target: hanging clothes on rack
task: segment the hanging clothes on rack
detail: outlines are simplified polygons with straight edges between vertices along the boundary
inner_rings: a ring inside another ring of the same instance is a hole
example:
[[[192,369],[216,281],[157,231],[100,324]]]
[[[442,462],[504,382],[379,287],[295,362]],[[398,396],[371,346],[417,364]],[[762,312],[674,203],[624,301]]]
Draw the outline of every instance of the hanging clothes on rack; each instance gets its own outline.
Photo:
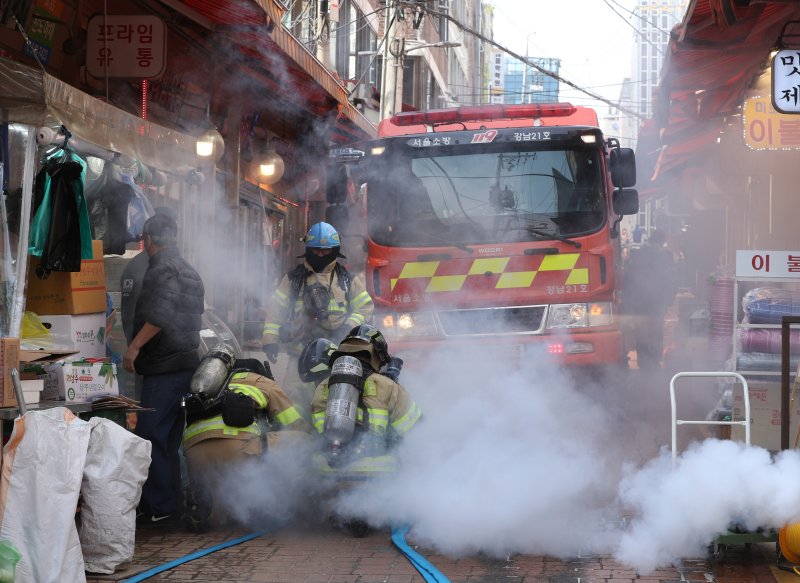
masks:
[[[81,268],[81,259],[92,259],[91,230],[84,190],[86,163],[78,156],[66,148],[70,136],[67,131],[64,144],[48,156],[35,179],[33,208],[34,216],[31,225],[29,241],[29,255],[41,257],[36,275],[44,279],[51,271],[78,272]]]
[[[114,163],[106,163],[100,176],[88,185],[86,195],[91,215],[94,238],[103,241],[104,254],[124,254],[126,244],[140,240],[144,223],[147,219],[155,214],[152,205],[134,179],[140,172],[138,164],[130,168],[124,168]]]

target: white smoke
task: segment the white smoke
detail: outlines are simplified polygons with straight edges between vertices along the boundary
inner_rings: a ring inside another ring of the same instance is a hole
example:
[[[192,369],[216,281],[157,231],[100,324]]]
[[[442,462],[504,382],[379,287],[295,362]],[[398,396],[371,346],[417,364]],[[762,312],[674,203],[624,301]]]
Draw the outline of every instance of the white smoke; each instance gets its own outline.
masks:
[[[689,446],[673,472],[669,452],[656,453],[669,437],[668,379],[641,377],[642,385],[652,385],[650,393],[641,386],[639,400],[654,405],[650,416],[635,420],[625,409],[636,411],[636,401],[619,386],[582,385],[579,389],[553,369],[530,364],[517,371],[497,371],[461,363],[488,363],[476,354],[456,360],[436,358],[440,370],[404,371],[402,380],[424,410],[424,421],[407,436],[398,452],[403,464],[399,473],[341,494],[335,507],[342,515],[360,517],[379,527],[409,525],[415,542],[452,556],[464,556],[479,552],[498,557],[516,553],[571,557],[587,553],[611,554],[622,563],[645,573],[674,563],[680,559],[702,556],[717,535],[736,525],[749,530],[779,526],[800,518],[800,455],[786,451],[772,460],[768,451],[714,438]]]
[[[553,369],[531,367],[518,371],[494,371],[480,354],[459,355],[458,363],[480,363],[485,366],[456,365],[454,359],[435,359],[443,366],[415,374],[409,371],[403,380],[424,411],[424,421],[406,438],[399,452],[403,468],[398,474],[343,495],[338,511],[367,518],[372,524],[412,524],[414,540],[457,555],[479,551],[498,556],[517,551],[567,556],[597,544],[602,532],[604,508],[613,501],[615,490],[615,468],[608,466],[604,450],[612,438],[608,431],[608,416],[601,406],[573,388],[569,381]]]
[[[676,468],[672,469],[671,455],[666,452],[623,480],[620,486],[620,498],[622,503],[636,512],[637,516],[623,536],[615,555],[617,559],[644,572],[676,562],[680,557],[700,556],[716,536],[735,526],[750,531],[766,527],[779,528],[785,524],[800,519],[800,455],[794,451],[783,451],[773,460],[767,450],[756,447],[747,447],[738,442],[711,439],[692,445],[680,458]]]

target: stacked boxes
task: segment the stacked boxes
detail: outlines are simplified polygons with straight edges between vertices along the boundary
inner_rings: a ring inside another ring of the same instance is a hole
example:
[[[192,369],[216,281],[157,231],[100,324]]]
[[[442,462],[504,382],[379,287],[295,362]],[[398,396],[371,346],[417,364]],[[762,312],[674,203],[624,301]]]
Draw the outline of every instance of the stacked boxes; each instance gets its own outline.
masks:
[[[45,279],[39,279],[36,274],[39,259],[31,256],[28,268],[28,276],[26,296],[26,309],[40,315],[77,314],[85,314],[106,312],[106,287],[102,245],[102,241],[96,240],[92,242],[93,256],[92,260],[81,260],[81,272],[53,272]]]

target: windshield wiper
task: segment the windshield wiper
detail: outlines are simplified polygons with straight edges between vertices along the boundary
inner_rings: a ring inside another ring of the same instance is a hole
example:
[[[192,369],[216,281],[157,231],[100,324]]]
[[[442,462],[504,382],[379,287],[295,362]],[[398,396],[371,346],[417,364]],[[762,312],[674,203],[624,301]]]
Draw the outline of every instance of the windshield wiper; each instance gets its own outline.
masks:
[[[557,240],[574,246],[577,248],[581,248],[582,244],[579,242],[568,238],[555,232],[546,230],[538,229],[527,225],[527,229],[530,233],[545,237],[549,237]]]

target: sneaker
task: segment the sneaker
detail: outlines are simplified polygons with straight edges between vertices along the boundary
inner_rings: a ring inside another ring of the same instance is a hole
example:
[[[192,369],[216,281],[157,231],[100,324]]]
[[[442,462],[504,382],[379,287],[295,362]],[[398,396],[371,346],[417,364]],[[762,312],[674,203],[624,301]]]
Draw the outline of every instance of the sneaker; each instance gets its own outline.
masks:
[[[169,514],[165,515],[159,515],[141,514],[137,516],[136,522],[137,526],[141,526],[162,525],[170,524],[172,519],[173,515]]]

